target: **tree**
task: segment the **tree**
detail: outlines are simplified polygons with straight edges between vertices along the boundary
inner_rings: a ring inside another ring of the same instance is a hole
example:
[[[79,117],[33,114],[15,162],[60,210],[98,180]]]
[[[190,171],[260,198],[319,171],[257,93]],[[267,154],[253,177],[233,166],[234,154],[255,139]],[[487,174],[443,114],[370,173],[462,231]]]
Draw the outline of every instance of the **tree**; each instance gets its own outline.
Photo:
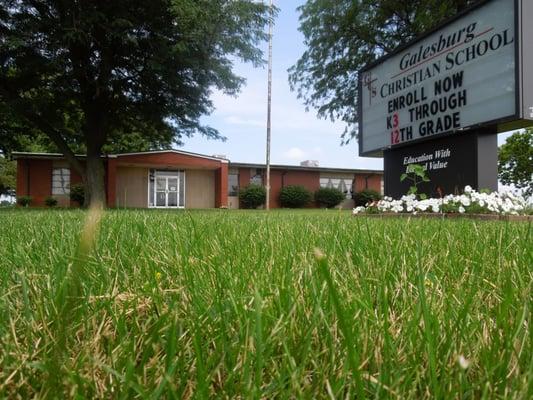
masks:
[[[501,146],[499,150],[499,159],[498,164],[499,178],[502,183],[508,185],[513,185],[518,188],[523,190],[526,196],[533,196],[533,128],[529,128],[525,130],[516,132],[507,139],[506,143]]]
[[[296,64],[289,69],[289,83],[303,101],[307,108],[316,108],[319,117],[341,120],[347,124],[341,137],[344,144],[356,137],[357,129],[358,109],[357,72],[367,64],[391,52],[398,46],[409,41],[465,8],[475,1],[471,0],[385,0],[381,1],[367,0],[354,1],[350,0],[309,0],[298,8],[300,15],[300,30],[304,35],[307,48]]]
[[[211,112],[213,107],[209,97],[214,88],[229,94],[236,94],[244,81],[232,72],[232,60],[237,59],[257,65],[262,64],[262,53],[256,46],[268,37],[264,29],[269,17],[268,6],[251,0],[115,0],[111,1],[61,0],[4,0],[0,7],[0,108],[10,116],[8,125],[23,127],[46,136],[82,177],[87,189],[86,203],[103,206],[105,197],[102,154],[116,143],[168,143],[199,133],[212,138],[222,138],[218,131],[200,123],[200,117]],[[75,155],[76,147],[87,151],[84,164]]]
[[[6,195],[14,193],[16,186],[16,162],[8,160],[4,156],[0,154],[0,195]]]

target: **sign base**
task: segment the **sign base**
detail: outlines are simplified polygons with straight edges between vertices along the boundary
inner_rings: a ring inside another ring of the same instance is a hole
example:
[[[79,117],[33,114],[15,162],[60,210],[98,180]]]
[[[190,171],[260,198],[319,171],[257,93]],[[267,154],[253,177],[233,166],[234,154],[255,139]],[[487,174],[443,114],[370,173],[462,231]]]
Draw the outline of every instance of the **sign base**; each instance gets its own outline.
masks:
[[[497,166],[498,150],[496,129],[485,128],[475,131],[471,131],[400,148],[384,151],[384,175],[385,195],[397,199],[408,192],[413,183],[407,178],[401,183],[400,178],[407,170],[409,165],[414,164],[422,165],[431,181],[418,185],[418,193],[424,193],[430,197],[440,197],[441,195],[462,193],[464,187],[468,185],[477,190],[486,189],[496,191],[498,187],[497,174]]]

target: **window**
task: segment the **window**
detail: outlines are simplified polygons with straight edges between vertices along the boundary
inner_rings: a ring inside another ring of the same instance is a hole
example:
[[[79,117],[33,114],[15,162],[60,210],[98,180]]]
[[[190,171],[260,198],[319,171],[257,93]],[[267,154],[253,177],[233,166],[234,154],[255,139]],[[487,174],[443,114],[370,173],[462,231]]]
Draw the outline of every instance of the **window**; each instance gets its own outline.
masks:
[[[262,170],[260,169],[252,169],[251,172],[251,176],[250,183],[253,184],[262,186],[263,185],[263,181]]]
[[[347,199],[351,199],[352,195],[352,180],[345,178],[320,178],[320,188],[334,188],[339,190],[344,193]]]
[[[70,169],[66,168],[53,168],[52,173],[52,195],[68,195],[70,192]]]
[[[228,196],[236,196],[238,195],[239,187],[239,175],[237,174],[229,174],[228,177]]]
[[[346,193],[345,191],[346,197],[346,199],[351,199],[352,197],[352,181],[346,180],[345,179]]]
[[[149,207],[173,207],[184,208],[185,206],[186,195],[185,180],[186,179],[184,170],[157,170],[151,169],[149,173],[148,191]]]

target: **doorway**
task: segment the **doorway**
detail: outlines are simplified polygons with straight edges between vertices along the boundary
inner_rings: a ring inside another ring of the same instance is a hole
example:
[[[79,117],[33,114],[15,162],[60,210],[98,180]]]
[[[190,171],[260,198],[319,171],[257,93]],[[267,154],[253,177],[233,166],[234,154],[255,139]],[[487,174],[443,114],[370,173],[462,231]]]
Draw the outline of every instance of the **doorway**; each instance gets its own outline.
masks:
[[[153,185],[151,189],[153,190],[150,197],[153,199],[152,206],[158,208],[184,208],[185,206],[184,202],[185,196],[185,186],[184,182],[185,176],[184,171],[155,171],[153,178]]]

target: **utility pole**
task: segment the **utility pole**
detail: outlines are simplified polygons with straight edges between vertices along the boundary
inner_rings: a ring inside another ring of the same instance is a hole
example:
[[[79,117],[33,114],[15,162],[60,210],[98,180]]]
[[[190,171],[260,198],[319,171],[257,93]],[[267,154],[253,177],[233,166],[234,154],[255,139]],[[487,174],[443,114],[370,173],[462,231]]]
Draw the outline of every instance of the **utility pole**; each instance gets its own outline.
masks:
[[[268,66],[268,82],[267,115],[267,132],[266,155],[266,202],[265,206],[266,210],[270,210],[270,158],[271,136],[271,106],[272,84],[272,41],[273,19],[273,0],[270,0],[270,9],[269,32],[269,43]]]

